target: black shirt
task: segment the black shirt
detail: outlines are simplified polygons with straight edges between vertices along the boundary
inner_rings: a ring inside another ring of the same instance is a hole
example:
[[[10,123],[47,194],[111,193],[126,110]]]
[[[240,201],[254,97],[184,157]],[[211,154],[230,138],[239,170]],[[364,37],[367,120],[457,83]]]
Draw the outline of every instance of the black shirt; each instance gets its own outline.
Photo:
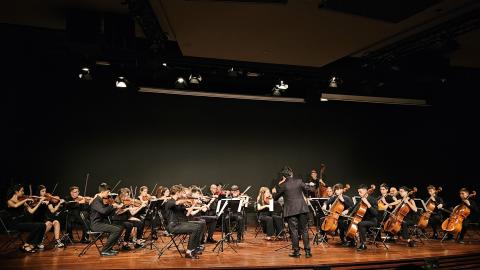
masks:
[[[436,206],[433,212],[433,214],[439,214],[441,213],[439,209],[436,207],[440,204],[444,205],[444,202],[442,198],[436,195],[434,195],[435,201],[435,206]],[[425,204],[427,204],[430,199],[430,197],[429,197],[425,200]]]
[[[173,223],[175,224],[188,221],[188,219],[186,215],[186,210],[185,206],[181,205],[177,205],[175,199],[171,199],[166,202],[164,206],[166,214],[167,214],[169,223]]]
[[[354,205],[353,202],[352,198],[348,196],[344,195],[343,194],[344,202],[344,208],[345,210],[350,208]],[[334,195],[329,198],[326,203],[327,207],[327,209],[330,209],[330,206],[334,203],[338,196],[336,195]]]
[[[372,196],[368,195],[370,196],[367,196],[367,199],[371,206],[372,207],[368,208],[363,218],[363,220],[371,220],[376,219],[377,215],[378,215],[377,208],[377,203],[376,199]],[[362,201],[360,198],[356,203],[355,205],[350,208],[349,209],[349,213],[352,213],[357,210],[359,205]]]
[[[108,223],[108,216],[114,212],[115,210],[113,206],[111,205],[107,205],[103,204],[103,200],[100,196],[96,196],[91,204],[90,220],[92,224],[97,223]]]

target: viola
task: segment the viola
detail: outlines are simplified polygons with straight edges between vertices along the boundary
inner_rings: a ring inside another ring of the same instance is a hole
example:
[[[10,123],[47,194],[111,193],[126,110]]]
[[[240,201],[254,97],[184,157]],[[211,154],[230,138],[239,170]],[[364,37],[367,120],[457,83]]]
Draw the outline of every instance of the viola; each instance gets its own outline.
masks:
[[[400,232],[403,221],[410,210],[410,206],[403,201],[403,202],[398,205],[392,213],[384,224],[384,231],[389,232],[393,234],[398,234],[396,233]],[[415,187],[408,193],[407,197],[417,192],[417,188]]]
[[[442,225],[442,230],[455,235],[457,236],[461,231],[462,229],[463,221],[469,216],[471,211],[470,210],[464,202],[462,202],[462,203],[456,206],[451,213],[450,217],[443,222]],[[472,197],[476,196],[476,191],[473,191],[467,198],[467,200]]]
[[[322,224],[321,229],[326,232],[333,232],[337,230],[338,224],[338,220],[342,213],[345,209],[345,203],[340,200],[338,196],[330,208],[330,212]],[[347,184],[344,190],[347,189],[347,190],[351,187]]]
[[[361,200],[356,210],[356,212],[354,208],[354,213],[352,221],[351,221],[346,233],[346,237],[353,239],[354,239],[358,230],[358,224],[362,221],[364,216],[368,209],[368,207],[366,203],[362,200]],[[371,195],[373,194],[375,189],[375,185],[371,185],[369,189],[367,191],[367,195]]]
[[[418,222],[417,225],[418,228],[423,229],[427,228],[429,220],[429,219],[431,215],[435,209],[437,204],[436,203],[436,202],[432,200],[432,195],[427,201],[425,210],[420,217]],[[437,193],[438,193],[442,191],[442,187],[438,187],[440,188],[436,189],[434,197]]]

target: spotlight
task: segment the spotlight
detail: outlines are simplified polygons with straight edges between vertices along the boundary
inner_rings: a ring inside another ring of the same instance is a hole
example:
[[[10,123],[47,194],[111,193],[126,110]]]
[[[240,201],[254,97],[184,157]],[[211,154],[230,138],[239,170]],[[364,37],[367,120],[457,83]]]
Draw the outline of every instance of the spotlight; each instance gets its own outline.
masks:
[[[167,63],[163,62],[162,65],[163,67],[167,67]]]
[[[128,81],[123,77],[118,77],[118,79],[117,79],[115,84],[117,88],[127,88],[127,85]]]
[[[197,85],[201,83],[202,79],[203,78],[199,75],[193,75],[193,74],[189,76],[189,83],[191,84],[195,84]]]
[[[240,68],[230,67],[232,68],[228,69],[227,74],[228,72],[228,76],[235,77],[240,76],[238,75],[243,75],[243,70],[239,69]]]
[[[90,69],[87,67],[83,67],[80,72],[78,76],[79,76],[80,79],[87,80],[92,80],[92,77],[90,73]]]
[[[335,76],[332,76],[330,80],[329,81],[329,87],[333,88],[337,88],[342,82],[340,78]]]
[[[284,83],[284,81],[282,80],[280,80],[279,83],[274,86],[272,90],[272,95],[275,96],[281,96],[288,88],[288,84]]]
[[[185,79],[182,77],[178,77],[175,83],[175,87],[178,89],[183,89],[187,87],[187,83]]]

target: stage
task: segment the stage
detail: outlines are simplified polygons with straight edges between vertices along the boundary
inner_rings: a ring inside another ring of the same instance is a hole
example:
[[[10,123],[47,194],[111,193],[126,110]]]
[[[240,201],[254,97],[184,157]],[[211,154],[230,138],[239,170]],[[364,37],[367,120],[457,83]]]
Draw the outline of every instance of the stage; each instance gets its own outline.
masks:
[[[2,269],[153,269],[183,269],[187,268],[204,269],[253,269],[257,268],[266,269],[394,269],[401,266],[437,266],[443,269],[480,269],[480,236],[478,231],[470,231],[467,236],[465,245],[452,242],[441,243],[437,240],[426,240],[424,245],[418,242],[416,247],[410,248],[403,242],[388,244],[389,250],[385,250],[382,246],[369,245],[367,250],[359,252],[353,249],[341,247],[338,243],[338,237],[331,240],[329,245],[312,245],[313,258],[307,259],[303,256],[299,258],[291,258],[287,256],[289,252],[289,242],[283,241],[269,241],[263,240],[260,234],[255,238],[254,227],[248,229],[244,242],[235,247],[237,254],[225,244],[225,250],[218,255],[212,251],[214,244],[208,244],[203,254],[198,260],[180,258],[179,254],[173,246],[159,259],[155,249],[146,248],[127,252],[120,252],[116,257],[100,257],[94,245],[89,249],[86,255],[79,257],[77,256],[85,245],[81,244],[70,245],[65,249],[56,250],[49,246],[43,251],[35,254],[27,255],[19,251],[12,246],[8,251],[3,251],[1,257]],[[159,239],[156,244],[161,249],[169,238],[164,238],[163,242]],[[215,238],[219,239],[221,235],[217,234]],[[280,247],[287,247],[277,251]]]

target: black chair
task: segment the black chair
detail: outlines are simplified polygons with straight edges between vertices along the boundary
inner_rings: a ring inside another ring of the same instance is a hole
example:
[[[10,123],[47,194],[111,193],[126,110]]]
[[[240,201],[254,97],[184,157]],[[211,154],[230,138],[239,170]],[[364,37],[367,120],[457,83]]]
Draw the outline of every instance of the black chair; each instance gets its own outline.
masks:
[[[9,229],[9,225],[11,218],[10,214],[5,210],[0,210],[0,222],[2,226],[2,232],[7,233],[5,234],[9,237],[8,238],[0,247],[0,251],[7,250],[10,246],[10,245],[18,241],[20,241],[23,246],[24,242],[24,241],[21,236],[23,235],[17,230],[10,228]]]
[[[183,244],[188,236],[190,235],[185,233],[178,234],[172,233],[167,230],[165,230],[165,235],[163,235],[170,238],[170,239],[159,252],[158,254],[159,254],[158,258],[160,258],[166,250],[170,249],[171,245],[175,246],[176,249],[178,253],[181,257],[183,257],[181,249],[180,251],[180,246],[182,246],[182,249],[185,250]]]
[[[84,255],[92,245],[95,245],[98,251],[100,256],[101,256],[101,249],[103,245],[103,243],[102,238],[107,234],[103,232],[98,232],[92,231],[90,222],[87,217],[86,217],[84,212],[80,212],[80,216],[87,230],[87,234],[89,238],[89,242],[81,252],[80,251],[79,257]],[[98,245],[97,241],[101,241],[101,245]]]

